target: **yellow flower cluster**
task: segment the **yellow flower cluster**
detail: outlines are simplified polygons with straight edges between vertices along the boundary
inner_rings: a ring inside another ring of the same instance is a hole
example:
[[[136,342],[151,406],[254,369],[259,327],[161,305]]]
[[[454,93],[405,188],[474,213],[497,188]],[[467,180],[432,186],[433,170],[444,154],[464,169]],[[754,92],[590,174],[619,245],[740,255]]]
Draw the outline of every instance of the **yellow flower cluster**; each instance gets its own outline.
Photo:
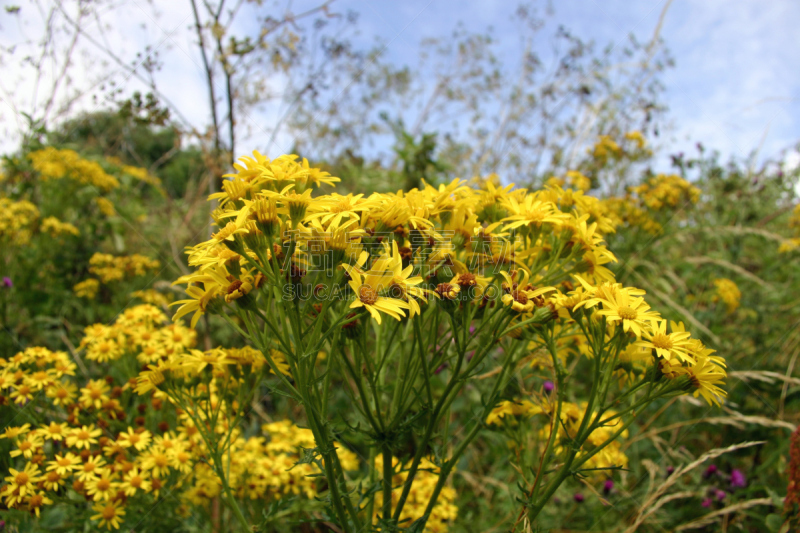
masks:
[[[242,375],[242,365],[264,366],[263,355],[251,348],[215,350],[203,353],[192,349],[196,334],[178,325],[164,325],[167,317],[151,304],[129,308],[111,325],[96,324],[87,328],[80,346],[88,360],[104,362],[130,357],[134,367],[151,362],[150,370],[117,385],[112,378],[90,379],[80,389],[75,381],[76,365],[66,353],[33,347],[0,362],[0,405],[11,403],[25,409],[32,401],[43,408],[35,410],[49,417],[40,423],[6,427],[0,438],[14,442],[10,457],[20,465],[9,469],[0,490],[0,497],[8,508],[26,510],[38,516],[41,508],[62,501],[74,501],[75,493],[90,502],[89,518],[107,529],[120,529],[131,505],[152,505],[162,490],[179,493],[184,513],[191,505],[207,507],[220,492],[221,482],[209,463],[209,451],[196,422],[202,419],[206,431],[230,435],[229,451],[222,456],[232,490],[241,500],[279,499],[289,494],[311,498],[317,496],[318,465],[303,460],[304,450],[315,447],[311,430],[303,429],[286,420],[265,424],[260,435],[245,438],[239,428],[229,426],[238,407],[222,390],[236,390],[235,375]],[[166,379],[156,365],[179,376],[196,409],[176,409],[169,394],[154,388]],[[359,462],[353,453],[339,447],[340,466],[347,471],[358,470]],[[211,381],[197,380],[205,367],[215,375]],[[223,414],[212,419],[205,416],[209,407]],[[178,420],[177,428],[170,430],[169,420]],[[149,396],[149,402],[141,403],[142,395]]]
[[[398,521],[407,528],[417,519],[424,515],[427,506],[439,478],[439,468],[428,459],[423,458],[420,465],[406,503]],[[426,524],[424,532],[429,533],[446,533],[448,529],[448,523],[455,519],[458,513],[458,508],[455,504],[456,490],[449,486],[444,486]],[[392,483],[392,499],[396,500],[400,497],[403,485],[407,478],[408,464],[401,465],[397,458],[393,456],[392,461],[394,473]],[[383,501],[382,493],[376,493],[373,521],[377,523]],[[379,455],[375,460],[375,472],[383,472],[383,457]]]
[[[663,229],[662,225],[654,218],[657,213],[668,208],[673,209],[685,202],[694,204],[698,202],[700,197],[700,189],[677,175],[669,175],[659,174],[649,179],[641,185],[630,187],[626,196],[606,198],[602,202],[608,215],[617,226],[626,225],[630,227],[637,227],[650,234],[657,235],[661,233]]]
[[[131,277],[143,276],[149,271],[157,270],[160,266],[159,261],[147,257],[139,254],[135,254],[128,256],[115,256],[108,254],[97,252],[91,257],[89,262],[90,266],[89,271],[100,279],[101,283],[108,283],[125,279]]]
[[[166,315],[154,305],[144,304],[125,309],[111,325],[95,324],[86,328],[79,347],[85,350],[85,359],[104,363],[118,360],[127,353],[134,352],[140,364],[144,365],[187,353],[196,344],[196,332],[177,324],[163,325]]]
[[[733,313],[740,306],[741,292],[735,282],[727,278],[719,278],[713,280],[716,290],[715,300],[721,300],[725,303],[728,313]]]
[[[75,236],[79,236],[80,234],[79,230],[72,224],[60,221],[55,217],[48,217],[44,219],[43,218],[40,229],[54,237],[66,234],[69,234]]]
[[[130,297],[138,299],[145,303],[152,304],[161,307],[166,307],[173,299],[171,294],[165,294],[153,289],[146,289],[144,290],[140,290],[130,293]]]
[[[637,339],[631,346],[644,349],[655,357],[663,375],[670,379],[686,376],[694,389],[694,397],[701,396],[710,404],[719,404],[726,394],[720,386],[726,376],[725,363],[722,357],[712,355],[715,351],[704,346],[700,340],[691,338],[690,333],[686,332],[683,323],[667,322],[644,301],[645,290],[625,287],[609,282],[594,287],[578,277],[582,287],[572,292],[565,304],[574,310],[581,307],[589,309],[599,306],[600,310],[594,311],[598,317],[604,317],[611,328],[622,327],[624,332],[634,334]]]
[[[638,149],[643,149],[646,144],[646,140],[643,134],[639,131],[630,131],[625,134],[625,139],[631,141],[635,143]]]
[[[611,220],[603,216],[599,201],[576,191],[553,188],[536,192],[498,188],[488,181],[486,190],[473,189],[460,180],[438,187],[429,186],[405,193],[340,196],[335,194],[312,197],[310,186],[339,180],[286,155],[271,161],[257,152],[236,166],[239,171],[223,184],[224,191],[211,196],[221,202],[215,216],[220,230],[211,239],[190,249],[189,262],[199,271],[178,281],[189,284],[190,300],[184,300],[175,318],[194,312],[193,323],[216,301],[228,303],[247,297],[268,279],[275,284],[281,275],[300,283],[307,272],[320,268],[323,255],[333,259],[326,264],[346,269],[351,293],[356,296],[351,308],[365,307],[378,322],[382,313],[395,318],[416,314],[428,294],[447,299],[468,288],[475,297],[486,281],[473,273],[489,268],[515,269],[520,259],[537,258],[531,264],[518,266],[535,272],[550,261],[552,267],[572,261],[591,279],[610,279],[610,271],[603,265],[615,259],[603,244],[603,232],[613,231]],[[425,277],[438,276],[440,286],[421,288],[423,277],[411,275],[412,264],[425,272]],[[536,297],[521,287],[518,298],[530,297],[522,307],[530,310]],[[567,235],[560,249],[553,249],[554,236]],[[525,241],[516,237],[523,232]]]
[[[779,253],[785,253],[793,251],[800,248],[800,222],[800,204],[796,204],[790,217],[789,224],[789,228],[793,229],[796,236],[787,239],[782,242],[779,247]],[[2,232],[0,229],[0,235]]]
[[[638,205],[638,200],[629,196],[627,197],[614,197],[603,200],[603,204],[607,209],[608,216],[613,220],[616,226],[626,226],[639,228],[649,234],[654,235],[660,234],[663,229],[662,225],[651,217],[648,211]]]
[[[139,181],[151,185],[160,190],[162,190],[161,180],[157,177],[149,173],[147,169],[139,167],[124,164],[118,157],[107,157],[106,160],[109,164],[119,167],[121,173],[132,177]]]
[[[94,198],[95,203],[102,214],[108,217],[114,216],[116,213],[116,209],[111,201],[104,197],[99,196]]]
[[[80,282],[73,286],[73,292],[78,297],[92,300],[96,298],[98,292],[100,287],[100,283],[97,279],[89,278]]]
[[[569,181],[570,185],[575,189],[581,191],[588,191],[592,188],[592,184],[590,178],[589,178],[579,171],[572,170],[566,172],[565,176]]]
[[[628,463],[628,458],[621,450],[623,442],[629,435],[626,429],[614,440],[589,459],[582,468],[589,470],[596,469],[599,476],[602,471],[615,467],[626,467]],[[586,403],[577,404],[565,401],[561,410],[561,422],[558,426],[558,432],[556,436],[556,444],[557,448],[569,446],[569,441],[575,437],[581,425],[586,408]],[[616,421],[599,427],[590,433],[586,443],[582,449],[586,452],[592,452],[594,448],[606,442],[622,423],[618,418]],[[547,439],[550,435],[550,424],[545,424],[541,431],[541,439]],[[616,415],[615,411],[607,410],[604,417]],[[548,406],[552,414],[552,406]],[[591,412],[589,416],[593,416],[596,414]]]
[[[230,464],[225,466],[229,471],[229,482],[239,500],[256,500],[268,497],[276,499],[286,496],[302,496],[312,499],[318,496],[317,483],[318,467],[310,462],[302,462],[302,449],[314,449],[315,443],[310,430],[298,427],[287,419],[262,425],[263,436],[231,439]],[[207,464],[198,463],[187,483],[190,487],[181,494],[182,499],[196,506],[207,507],[212,499],[220,494],[221,488],[218,477]],[[347,471],[358,470],[359,464],[356,455],[348,450],[339,448],[339,454],[342,468]]]
[[[67,178],[74,180],[79,183],[94,186],[104,192],[110,191],[119,187],[119,180],[105,172],[97,162],[82,158],[77,152],[67,149],[57,149],[53,147],[48,147],[41,150],[34,151],[28,154],[33,167],[40,175],[43,181]]]
[[[601,135],[595,145],[589,152],[593,157],[596,160],[603,164],[604,164],[611,158],[618,158],[623,153],[621,148],[618,143],[613,140],[610,135]]]
[[[454,301],[486,305],[495,279],[499,277],[502,303],[520,314],[520,321],[547,320],[556,313],[566,327],[575,327],[570,313],[582,308],[597,318],[605,317],[611,335],[618,326],[636,343],[649,347],[674,377],[688,374],[698,393],[713,403],[725,394],[718,386],[725,376],[723,361],[682,329],[666,333],[666,322],[644,302],[642,290],[622,287],[605,265],[617,260],[604,244],[604,235],[613,229],[613,221],[605,215],[601,202],[578,191],[552,187],[539,191],[498,187],[487,181],[485,189],[474,189],[458,179],[449,184],[393,194],[311,196],[310,186],[338,181],[291,155],[270,160],[255,151],[253,158],[244,158],[221,192],[211,196],[221,202],[215,216],[219,229],[210,240],[189,249],[190,263],[198,271],[179,280],[188,284],[189,299],[180,301],[176,319],[193,312],[192,325],[205,311],[219,312],[224,305],[237,304],[247,309],[273,294],[272,287],[289,299],[300,296],[288,290],[321,264],[320,258],[327,255],[331,271],[345,270],[347,283],[343,289],[352,309],[365,308],[378,323],[384,315],[397,319],[416,316],[431,297],[443,302]],[[668,177],[656,179],[638,192],[647,200],[673,205],[676,190],[695,199],[694,187]],[[547,283],[564,281],[569,275],[581,283],[565,295]],[[492,278],[481,275],[491,269]]]
[[[621,450],[623,444],[620,439],[625,439],[628,435],[627,430],[623,431],[618,438],[605,445],[622,422],[618,419],[608,424],[598,427],[591,432],[581,450],[585,454],[593,454],[582,468],[599,472],[616,467],[626,467],[629,459]],[[487,418],[487,424],[498,426],[518,425],[517,418],[530,418],[537,415],[555,416],[556,404],[547,397],[543,397],[534,401],[528,400],[504,400],[495,407]],[[564,401],[561,406],[560,421],[554,444],[557,452],[563,452],[575,438],[581,425],[587,406],[586,401],[579,404]],[[549,439],[551,428],[549,423],[542,424],[538,436],[540,441],[545,442]],[[603,418],[613,417],[616,413],[612,410],[606,410]],[[589,413],[590,419],[597,413]],[[594,452],[596,447],[601,447],[600,451]]]
[[[30,241],[31,233],[31,227],[40,215],[38,208],[33,204],[27,201],[15,201],[6,197],[0,197],[0,239],[8,241],[16,245],[23,245]]]
[[[686,180],[677,175],[658,174],[640,185],[631,187],[631,191],[639,197],[649,209],[657,211],[667,207],[673,208],[684,202],[695,203],[699,201],[701,191]]]

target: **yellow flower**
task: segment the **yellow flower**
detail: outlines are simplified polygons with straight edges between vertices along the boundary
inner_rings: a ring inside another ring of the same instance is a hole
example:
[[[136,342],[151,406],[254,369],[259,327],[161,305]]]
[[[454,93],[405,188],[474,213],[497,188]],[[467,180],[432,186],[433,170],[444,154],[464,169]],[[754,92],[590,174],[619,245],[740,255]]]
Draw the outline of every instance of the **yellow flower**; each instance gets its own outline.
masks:
[[[66,406],[73,402],[77,392],[77,386],[70,382],[60,381],[47,388],[46,394],[51,400],[55,406]]]
[[[359,268],[366,265],[369,257],[368,252],[363,252],[356,266],[345,266],[346,270],[352,279],[348,283],[357,298],[351,303],[350,308],[364,307],[379,324],[381,323],[381,312],[399,320],[405,315],[404,310],[410,309],[410,305],[402,299],[384,296],[380,293],[390,291],[394,274],[393,265],[386,259],[376,260],[371,269],[365,273]]]
[[[129,426],[127,432],[121,432],[117,440],[117,443],[124,448],[133,447],[140,452],[150,444],[151,434],[148,430],[137,431]]]
[[[89,449],[91,445],[97,443],[96,437],[98,437],[102,434],[102,430],[95,428],[93,424],[88,426],[83,425],[80,429],[76,428],[66,437],[66,445],[70,447]]]
[[[27,434],[30,430],[30,423],[26,423],[21,426],[10,426],[5,428],[4,432],[0,435],[0,439],[15,439],[20,436]]]
[[[512,214],[501,221],[509,223],[504,226],[503,230],[506,231],[523,226],[529,226],[540,227],[544,224],[559,226],[569,219],[569,215],[560,212],[552,202],[546,202],[539,200],[533,195],[526,195],[521,203],[514,198],[510,196],[506,198],[505,207]]]
[[[89,344],[86,349],[86,358],[89,360],[96,361],[102,363],[118,360],[123,354],[125,348],[113,340],[102,340],[97,342]]]
[[[689,333],[682,331],[676,331],[673,329],[672,333],[667,334],[667,321],[665,320],[651,322],[651,329],[645,328],[642,331],[642,340],[635,342],[636,346],[651,350],[655,350],[657,356],[669,360],[678,359],[683,362],[695,360],[688,352],[689,347],[687,340],[691,337]]]
[[[214,370],[219,370],[228,365],[234,364],[234,361],[228,358],[227,354],[222,349],[215,349],[204,352],[199,350],[191,350],[189,354],[185,355],[182,360],[181,365],[191,372],[196,374],[202,372],[205,368],[209,366]]]
[[[643,330],[649,327],[651,323],[659,319],[659,314],[650,310],[650,306],[641,298],[633,297],[626,289],[622,289],[608,299],[602,299],[603,309],[597,312],[599,316],[605,316],[610,323],[622,322],[622,327],[625,332],[633,332],[637,337],[641,337]]]
[[[82,482],[88,482],[96,478],[98,473],[106,463],[102,457],[89,456],[88,458],[84,460],[80,468],[76,469],[78,479]]]
[[[720,386],[724,383],[724,378],[727,376],[725,370],[707,358],[698,358],[696,363],[688,367],[687,373],[695,390],[693,394],[694,397],[702,396],[711,405],[715,404],[719,406],[727,394]]]
[[[537,300],[543,295],[557,290],[553,287],[545,287],[537,288],[532,286],[529,282],[529,275],[527,271],[523,271],[522,280],[517,284],[517,279],[520,271],[515,271],[511,274],[505,271],[499,272],[505,280],[503,287],[507,292],[502,298],[503,304],[511,307],[512,310],[521,313],[525,313],[533,311],[536,306]]]
[[[80,470],[81,458],[69,452],[62,454],[56,454],[54,460],[48,462],[47,471],[50,472],[54,471],[61,476],[67,476],[73,471]]]
[[[117,484],[114,480],[114,475],[111,469],[107,468],[101,468],[96,472],[98,476],[86,482],[87,494],[95,501],[107,501],[116,495],[117,488]]]
[[[9,476],[4,479],[8,484],[7,493],[18,492],[19,497],[23,497],[34,490],[35,485],[41,478],[39,467],[32,463],[27,463],[21,472],[9,467]]]
[[[191,321],[190,327],[195,328],[200,317],[205,313],[209,303],[219,294],[219,287],[213,286],[204,291],[195,285],[186,287],[186,294],[193,298],[174,302],[169,306],[178,305],[182,305],[178,309],[173,317],[173,321],[177,321],[182,317],[190,312],[194,311]]]
[[[124,509],[120,508],[122,502],[118,501],[111,502],[106,502],[95,504],[92,509],[99,514],[91,516],[91,520],[100,520],[100,526],[106,526],[108,530],[115,529],[119,529],[121,518],[126,514]]]
[[[35,515],[37,518],[40,517],[40,510],[43,505],[50,505],[54,502],[46,496],[45,493],[39,492],[34,492],[30,497],[28,501],[28,511]]]
[[[44,474],[41,481],[45,489],[51,491],[56,492],[65,482],[64,478],[56,471],[50,471]]]
[[[487,417],[486,423],[492,425],[501,425],[505,419],[506,416],[513,417],[524,415],[532,416],[544,412],[541,407],[528,400],[516,401],[511,401],[505,400],[500,402],[490,413]]]
[[[105,380],[90,380],[84,388],[80,389],[81,394],[79,400],[81,405],[86,408],[91,408],[100,409],[104,403],[110,399],[107,394],[109,391],[109,387]]]
[[[725,278],[719,278],[712,281],[717,288],[715,300],[720,299],[726,304],[728,314],[732,313],[740,306],[741,293],[736,283],[729,279]]]
[[[17,449],[9,452],[10,457],[22,456],[29,459],[33,456],[34,452],[42,447],[44,443],[42,438],[33,431],[26,436],[26,438],[16,443]]]
[[[133,467],[123,478],[123,482],[119,483],[119,488],[123,490],[126,496],[130,497],[135,495],[138,491],[149,492],[151,488],[151,483],[147,478],[146,474],[142,472],[141,473],[137,467]]]
[[[166,476],[169,474],[170,462],[168,455],[163,449],[155,447],[151,447],[145,455],[140,456],[141,462],[140,464],[143,471],[149,471],[149,474],[154,478],[161,478]]]
[[[143,395],[155,389],[164,382],[164,376],[162,372],[167,367],[160,367],[152,365],[148,365],[148,370],[141,372],[136,378],[135,392],[140,395]]]

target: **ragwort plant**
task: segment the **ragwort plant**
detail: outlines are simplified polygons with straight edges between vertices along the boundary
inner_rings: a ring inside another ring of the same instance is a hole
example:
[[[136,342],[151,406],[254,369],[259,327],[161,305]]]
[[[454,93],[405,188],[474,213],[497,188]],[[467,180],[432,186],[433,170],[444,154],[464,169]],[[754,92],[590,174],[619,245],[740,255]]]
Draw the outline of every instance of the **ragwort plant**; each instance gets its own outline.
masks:
[[[177,280],[188,286],[175,318],[191,314],[193,327],[204,313],[220,315],[265,357],[267,366],[282,380],[279,391],[302,407],[315,444],[303,460],[318,463],[326,478],[330,517],[345,533],[371,530],[443,531],[454,512],[437,506],[460,459],[490,419],[516,409],[501,401],[512,377],[528,362],[531,351],[547,354],[554,373],[554,393],[531,407],[547,417],[540,425],[543,446],[533,483],[523,491],[523,518],[532,523],[566,478],[621,466],[597,461],[651,402],[690,392],[718,405],[725,392],[720,388],[726,375],[724,360],[677,324],[669,324],[645,302],[643,289],[619,285],[606,265],[617,260],[603,240],[615,228],[604,204],[580,191],[551,186],[537,192],[500,185],[494,179],[472,184],[460,180],[394,194],[320,194],[318,188],[339,180],[293,155],[269,159],[255,151],[253,157],[244,157],[211,200],[220,202],[213,214],[217,229],[212,238],[189,249],[189,263],[196,271]],[[369,466],[367,479],[347,472],[342,457],[351,450],[360,453]],[[150,371],[154,377],[175,370],[181,358],[158,360]],[[432,473],[437,479],[424,504],[409,495],[430,479]],[[467,387],[480,392],[461,413],[453,412]],[[209,356],[204,360],[215,372],[228,364],[223,357]],[[209,433],[219,454],[228,453],[228,440]],[[240,509],[235,513],[245,529],[255,520]],[[340,396],[348,398],[348,410],[331,408]],[[573,396],[585,386],[589,395],[581,402]],[[218,472],[224,486],[230,483],[224,471]]]

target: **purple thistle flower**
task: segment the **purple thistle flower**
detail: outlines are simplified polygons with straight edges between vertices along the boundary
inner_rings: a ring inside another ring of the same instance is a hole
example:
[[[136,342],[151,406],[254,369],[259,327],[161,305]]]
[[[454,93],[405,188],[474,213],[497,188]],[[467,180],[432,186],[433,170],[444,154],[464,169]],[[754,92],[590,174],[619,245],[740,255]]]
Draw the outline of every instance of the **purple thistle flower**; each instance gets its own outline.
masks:
[[[730,486],[735,489],[736,488],[742,488],[746,486],[746,479],[744,474],[741,470],[737,469],[732,469],[730,477]]]
[[[582,493],[578,492],[579,493],[575,493],[573,498],[576,503],[582,503],[584,500],[585,499]]]
[[[548,393],[552,392],[554,390],[555,386],[553,382],[548,380],[544,382],[543,387],[544,391]]]
[[[714,494],[717,500],[721,501],[725,499],[727,495],[725,491],[718,489],[717,489]]]
[[[711,506],[712,502],[711,498],[704,498],[701,503],[702,507],[707,508]]]
[[[612,479],[607,479],[604,483],[603,488],[603,492],[607,495],[612,491],[614,487],[614,483]]]
[[[9,289],[13,287],[13,283],[10,277],[4,276],[2,279],[2,286]]]
[[[667,466],[666,468],[666,472],[667,476],[671,476],[674,471],[675,470],[673,466]]]
[[[707,479],[711,477],[717,473],[718,467],[712,463],[705,471],[703,475],[704,478]]]

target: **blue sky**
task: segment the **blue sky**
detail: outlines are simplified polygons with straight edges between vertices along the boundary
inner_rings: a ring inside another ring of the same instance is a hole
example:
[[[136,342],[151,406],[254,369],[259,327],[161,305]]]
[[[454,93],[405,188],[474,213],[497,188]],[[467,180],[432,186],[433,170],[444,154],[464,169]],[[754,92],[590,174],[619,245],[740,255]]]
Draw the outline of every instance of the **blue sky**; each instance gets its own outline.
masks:
[[[662,98],[669,109],[670,130],[662,145],[671,152],[692,151],[696,141],[702,141],[707,147],[720,150],[723,155],[745,156],[757,148],[762,156],[774,156],[800,139],[800,85],[800,62],[797,58],[800,42],[800,2],[789,0],[754,1],[750,0],[674,0],[666,11],[661,33],[676,63],[662,77],[666,90]],[[413,64],[418,44],[422,38],[446,35],[459,19],[471,30],[479,31],[491,25],[502,45],[507,41],[514,52],[518,29],[511,20],[515,3],[479,0],[461,2],[414,0],[399,2],[369,2],[349,0],[338,4],[359,11],[363,34],[379,34],[389,41],[389,51],[394,59]],[[666,4],[665,0],[564,0],[551,3],[552,15],[547,19],[550,30],[561,24],[583,38],[595,41],[601,47],[611,43],[622,47],[632,32],[642,42],[651,38]],[[539,2],[542,13],[548,7],[547,3]]]
[[[666,152],[691,151],[697,140],[727,156],[743,157],[757,148],[761,157],[777,155],[800,139],[800,124],[793,118],[800,116],[800,71],[796,54],[800,47],[800,3],[796,0],[672,0],[660,31],[677,64],[663,75],[666,91],[663,97],[671,127],[660,143]],[[189,0],[113,0],[113,9],[104,9],[102,23],[113,29],[107,35],[108,44],[124,61],[132,61],[147,45],[158,48],[164,68],[156,74],[157,82],[190,122],[198,126],[209,123],[200,57],[196,49]],[[519,49],[519,27],[511,20],[517,3],[485,0],[406,0],[402,1],[336,0],[331,9],[341,12],[352,10],[359,13],[359,35],[354,38],[365,45],[381,37],[392,61],[415,65],[421,39],[448,36],[460,20],[469,30],[482,31],[491,26],[509,65]],[[560,24],[601,47],[611,43],[621,47],[632,32],[642,41],[650,40],[667,0],[565,0],[549,3],[545,0],[533,3],[543,12],[552,7],[545,35]],[[6,55],[0,85],[0,150],[13,150],[14,128],[20,124],[20,112],[31,107],[31,76],[22,68],[16,68]],[[24,42],[34,42],[41,30],[32,1],[0,0],[0,5],[21,5],[26,17],[13,18],[0,10],[0,43],[5,47],[17,45],[16,60],[24,51]],[[73,111],[96,109],[90,97],[100,71],[96,51],[84,42],[73,67],[74,96]],[[120,73],[118,80],[129,92],[146,87]],[[296,13],[319,3],[311,0],[296,0],[289,4]],[[257,130],[247,145],[267,144]],[[275,113],[250,121],[269,124]],[[57,0],[39,0],[45,4]]]

